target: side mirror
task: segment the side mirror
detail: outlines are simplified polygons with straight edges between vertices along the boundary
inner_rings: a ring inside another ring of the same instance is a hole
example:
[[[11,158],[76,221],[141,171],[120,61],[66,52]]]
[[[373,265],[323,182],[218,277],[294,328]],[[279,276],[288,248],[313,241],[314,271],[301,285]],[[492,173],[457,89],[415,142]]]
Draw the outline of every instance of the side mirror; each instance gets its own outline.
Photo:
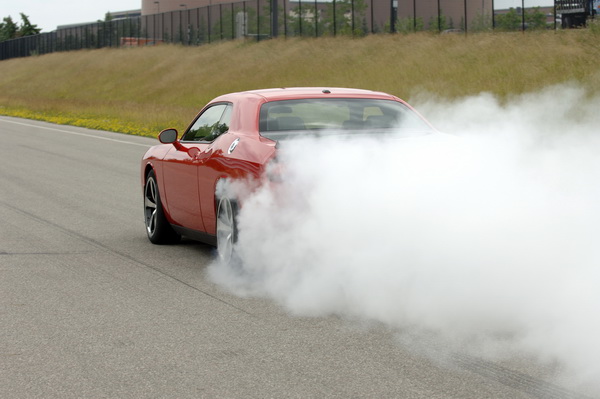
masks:
[[[162,131],[161,131],[158,136],[159,141],[164,144],[172,144],[176,142],[178,137],[178,133],[176,129],[166,129]]]
[[[179,151],[189,151],[191,150],[184,146],[178,141],[178,131],[175,129],[165,129],[159,133],[158,137],[159,141],[163,144],[172,144]],[[194,157],[199,151],[198,149],[194,149],[196,150],[195,154],[194,152],[190,153],[190,156]]]

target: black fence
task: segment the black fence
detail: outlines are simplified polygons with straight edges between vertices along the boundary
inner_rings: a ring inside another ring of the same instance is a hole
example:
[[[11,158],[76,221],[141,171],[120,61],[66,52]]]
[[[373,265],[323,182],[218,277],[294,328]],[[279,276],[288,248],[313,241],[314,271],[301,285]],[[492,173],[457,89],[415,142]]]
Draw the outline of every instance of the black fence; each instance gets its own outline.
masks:
[[[429,21],[423,21],[424,17],[399,18],[398,1],[383,0],[332,0],[328,2],[305,0],[250,0],[226,4],[219,4],[193,9],[184,9],[164,13],[58,29],[57,31],[0,42],[0,60],[64,51],[110,47],[127,47],[153,45],[164,43],[176,43],[193,46],[219,41],[236,39],[257,40],[281,36],[314,36],[361,35],[384,32],[392,32],[402,26],[416,30],[425,26],[432,30],[454,28],[466,30],[465,22],[469,14],[469,30],[473,18],[477,18],[480,29],[492,28],[494,16],[488,8],[487,15],[469,11],[465,0],[462,21],[452,26],[441,13],[446,4],[457,4],[456,0],[437,0],[437,11],[426,17]]]
[[[248,38],[256,40],[278,36],[357,34],[380,31],[385,23],[381,18],[375,22],[373,11],[367,19],[368,8],[373,9],[372,2],[368,5],[362,0],[339,0],[328,3],[310,2],[298,2],[292,7],[288,1],[250,0],[228,4],[219,4],[200,8],[181,10],[120,20],[102,22],[62,29],[49,33],[9,40],[0,43],[0,59],[4,59],[87,48],[117,47],[150,45],[162,43],[179,43],[185,45],[198,45],[237,38]]]

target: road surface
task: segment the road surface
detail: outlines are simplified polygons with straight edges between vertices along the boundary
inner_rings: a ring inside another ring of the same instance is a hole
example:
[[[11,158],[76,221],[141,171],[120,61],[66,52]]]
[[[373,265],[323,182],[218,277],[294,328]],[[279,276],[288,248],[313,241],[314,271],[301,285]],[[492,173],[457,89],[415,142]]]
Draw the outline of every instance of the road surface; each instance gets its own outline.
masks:
[[[146,149],[156,140],[0,116],[0,397],[5,398],[330,398],[574,398],[582,396],[559,385],[552,372],[524,358],[498,364],[462,356],[440,361],[412,350],[397,339],[394,332],[380,326],[366,326],[334,317],[322,318],[294,317],[269,299],[236,297],[207,279],[206,268],[214,255],[211,247],[187,241],[175,246],[156,246],[149,243],[144,233],[139,161]]]

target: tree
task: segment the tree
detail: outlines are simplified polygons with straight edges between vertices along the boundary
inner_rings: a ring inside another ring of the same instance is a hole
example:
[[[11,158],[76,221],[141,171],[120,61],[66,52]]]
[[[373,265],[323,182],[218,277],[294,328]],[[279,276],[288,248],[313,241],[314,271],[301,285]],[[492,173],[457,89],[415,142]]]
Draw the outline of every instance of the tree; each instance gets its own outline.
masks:
[[[405,34],[414,32],[423,31],[424,29],[424,22],[422,17],[417,17],[416,19],[411,17],[405,18],[399,18],[396,22],[396,32]]]
[[[12,39],[17,37],[18,28],[17,24],[13,21],[12,17],[9,16],[4,18],[2,23],[0,23],[0,41],[4,41]]]
[[[21,14],[21,24],[17,25],[13,20],[11,16],[5,17],[1,23],[0,21],[0,42],[20,37],[30,36],[39,34],[42,30],[29,21],[29,17],[22,13]]]
[[[330,33],[352,35],[363,35],[367,33],[368,29],[365,18],[367,6],[365,0],[337,0],[335,4],[335,9],[333,2],[327,3],[326,8],[325,16],[323,20],[326,24]]]
[[[542,13],[539,6],[530,11],[526,13],[525,18],[526,16],[527,28],[529,29],[538,30],[547,28],[547,24],[546,17],[543,12]]]
[[[498,15],[496,18],[496,26],[499,30],[508,31],[513,31],[521,29],[522,17],[517,13],[516,9],[511,7],[507,13]]]
[[[431,16],[429,20],[428,27],[428,29],[432,32],[440,32],[445,30],[448,29],[448,25],[446,16],[441,12],[440,13],[440,14],[436,16]]]
[[[32,24],[29,20],[28,16],[20,12],[21,20],[22,21],[17,34],[18,37],[30,36],[39,34],[41,31],[41,29],[37,27],[37,25]]]
[[[483,14],[478,12],[471,22],[469,26],[471,32],[483,32],[492,30],[492,14]]]

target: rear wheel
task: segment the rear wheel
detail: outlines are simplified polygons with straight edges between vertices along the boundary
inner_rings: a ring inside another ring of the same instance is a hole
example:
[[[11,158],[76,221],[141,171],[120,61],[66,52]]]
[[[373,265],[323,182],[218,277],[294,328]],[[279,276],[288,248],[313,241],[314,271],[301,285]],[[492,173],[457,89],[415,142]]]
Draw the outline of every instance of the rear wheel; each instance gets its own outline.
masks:
[[[154,171],[150,171],[147,177],[144,192],[144,218],[147,234],[150,241],[155,244],[169,244],[179,241],[180,237],[173,229],[166,218],[164,213],[155,175]]]
[[[237,203],[226,197],[221,197],[218,202],[217,213],[217,224],[216,228],[217,238],[217,249],[219,260],[225,264],[231,264],[236,258],[234,246],[237,241],[237,224],[236,220],[237,214]]]

